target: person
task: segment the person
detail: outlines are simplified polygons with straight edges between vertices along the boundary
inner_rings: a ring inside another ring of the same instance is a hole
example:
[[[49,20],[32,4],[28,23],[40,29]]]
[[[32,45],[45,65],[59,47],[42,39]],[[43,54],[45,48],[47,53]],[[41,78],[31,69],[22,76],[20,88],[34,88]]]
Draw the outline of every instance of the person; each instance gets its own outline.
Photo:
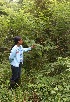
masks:
[[[23,63],[23,52],[26,52],[31,50],[34,46],[29,47],[27,48],[23,48],[22,44],[23,42],[22,38],[18,36],[15,36],[14,39],[14,45],[11,50],[9,57],[9,61],[11,65],[12,75],[11,79],[10,80],[10,84],[9,88],[15,88],[15,87],[20,85],[21,77],[21,67]]]

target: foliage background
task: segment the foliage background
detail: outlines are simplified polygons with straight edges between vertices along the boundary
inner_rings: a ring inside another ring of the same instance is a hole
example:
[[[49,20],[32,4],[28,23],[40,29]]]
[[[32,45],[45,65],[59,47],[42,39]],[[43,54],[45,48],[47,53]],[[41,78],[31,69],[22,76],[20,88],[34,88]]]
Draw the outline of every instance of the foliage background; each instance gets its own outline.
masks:
[[[11,0],[8,3],[4,0],[0,0],[0,69],[1,67],[0,74],[0,102],[23,102],[24,100],[31,102],[69,102],[70,100],[70,52],[70,1],[68,0],[21,0],[18,2],[14,2]],[[12,38],[17,35],[18,35],[22,37],[24,42],[23,46],[26,47],[30,46],[34,44],[36,46],[32,51],[25,53],[24,54],[24,64],[22,70],[21,82],[21,86],[18,88],[12,91],[8,90],[9,79],[11,75],[10,65],[8,59],[11,47],[13,45],[13,41]]]

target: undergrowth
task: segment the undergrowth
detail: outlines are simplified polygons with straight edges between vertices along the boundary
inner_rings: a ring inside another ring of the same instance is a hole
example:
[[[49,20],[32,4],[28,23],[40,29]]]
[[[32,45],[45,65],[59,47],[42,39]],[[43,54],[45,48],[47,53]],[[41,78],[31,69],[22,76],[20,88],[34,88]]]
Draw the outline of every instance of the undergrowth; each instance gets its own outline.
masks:
[[[59,57],[57,61],[58,62],[50,63],[46,63],[42,69],[35,70],[37,69],[34,68],[29,71],[30,72],[25,71],[24,65],[22,69],[21,81],[21,85],[17,88],[13,90],[8,90],[9,82],[11,76],[11,72],[10,65],[8,62],[1,64],[0,65],[0,102],[70,102],[70,60],[69,58],[65,58]]]

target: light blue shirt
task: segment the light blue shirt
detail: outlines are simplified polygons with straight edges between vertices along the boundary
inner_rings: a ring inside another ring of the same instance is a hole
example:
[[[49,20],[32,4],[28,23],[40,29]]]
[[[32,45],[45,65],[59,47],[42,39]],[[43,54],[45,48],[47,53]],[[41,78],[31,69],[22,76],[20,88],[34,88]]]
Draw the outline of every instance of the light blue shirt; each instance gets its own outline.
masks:
[[[23,65],[23,52],[27,52],[27,51],[31,50],[31,47],[27,48],[23,48],[23,46],[21,44],[19,47],[16,45],[12,48],[9,58],[10,64],[16,67],[19,67],[20,62],[22,62]]]

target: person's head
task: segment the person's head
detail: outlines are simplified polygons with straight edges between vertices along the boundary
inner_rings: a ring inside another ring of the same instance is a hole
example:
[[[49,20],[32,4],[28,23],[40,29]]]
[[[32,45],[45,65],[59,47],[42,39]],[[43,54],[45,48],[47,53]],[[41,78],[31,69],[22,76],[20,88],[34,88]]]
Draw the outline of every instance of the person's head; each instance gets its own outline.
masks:
[[[15,36],[14,39],[14,44],[17,45],[22,45],[23,42],[21,37],[17,36]]]

